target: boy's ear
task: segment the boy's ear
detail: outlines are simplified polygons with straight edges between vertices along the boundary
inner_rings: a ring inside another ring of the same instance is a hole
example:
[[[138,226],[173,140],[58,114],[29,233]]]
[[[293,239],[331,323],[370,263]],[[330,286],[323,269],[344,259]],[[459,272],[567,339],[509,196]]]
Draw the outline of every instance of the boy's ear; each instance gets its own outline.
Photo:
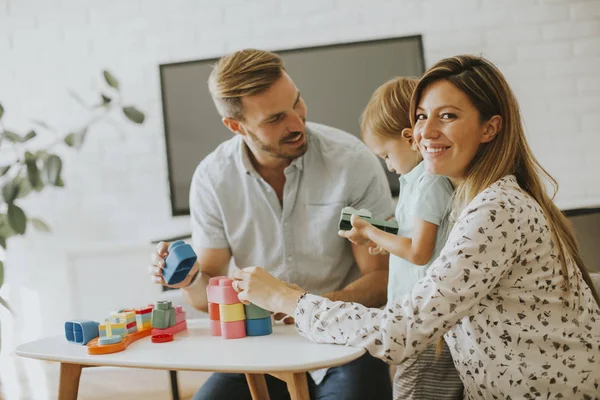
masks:
[[[485,121],[486,126],[484,128],[483,135],[482,133],[481,143],[487,143],[492,141],[499,132],[502,126],[503,121],[501,115],[495,115],[490,118],[486,123]]]
[[[407,139],[412,144],[414,140],[413,134],[413,130],[410,128],[405,128],[401,131],[401,135],[403,139]]]
[[[221,119],[223,123],[232,133],[237,134],[239,134],[243,136],[245,136],[245,131],[242,126],[242,124],[237,120],[229,117],[225,117]]]

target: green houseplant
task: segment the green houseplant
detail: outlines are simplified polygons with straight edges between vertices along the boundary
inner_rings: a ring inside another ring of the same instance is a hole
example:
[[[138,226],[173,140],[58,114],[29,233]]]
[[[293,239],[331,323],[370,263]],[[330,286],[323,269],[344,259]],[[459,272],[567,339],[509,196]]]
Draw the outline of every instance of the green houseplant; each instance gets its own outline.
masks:
[[[73,95],[85,109],[87,114],[86,123],[72,131],[62,134],[49,125],[41,121],[33,121],[37,128],[21,134],[8,129],[3,123],[4,107],[0,103],[0,153],[2,157],[0,164],[0,247],[0,289],[4,282],[4,256],[10,237],[25,234],[29,225],[40,231],[49,232],[50,228],[42,220],[29,216],[19,205],[20,200],[34,192],[39,192],[50,187],[62,187],[65,185],[61,173],[64,160],[55,152],[56,146],[64,146],[75,149],[80,149],[91,127],[101,121],[108,119],[111,114],[119,114],[132,123],[139,124],[144,123],[145,115],[134,106],[124,104],[121,95],[119,81],[106,69],[103,73],[103,85],[98,96],[99,100],[96,104],[88,105],[79,96]],[[44,147],[34,146],[38,132],[54,135],[53,140]],[[10,307],[4,299],[0,296],[0,304],[10,311]]]

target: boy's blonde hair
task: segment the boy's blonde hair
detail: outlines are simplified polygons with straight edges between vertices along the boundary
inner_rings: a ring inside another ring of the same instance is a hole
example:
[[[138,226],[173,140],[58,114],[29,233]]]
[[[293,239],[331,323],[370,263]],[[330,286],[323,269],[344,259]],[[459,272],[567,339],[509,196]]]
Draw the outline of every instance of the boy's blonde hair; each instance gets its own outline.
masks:
[[[258,94],[266,90],[284,74],[285,70],[283,61],[278,55],[268,51],[253,49],[244,49],[223,57],[215,64],[208,80],[208,85],[212,98],[219,113],[224,118],[232,118],[240,121],[244,121],[241,99],[242,97]]]
[[[399,138],[403,129],[412,127],[409,114],[411,97],[418,82],[418,79],[409,77],[397,77],[386,82],[375,90],[360,118],[361,130],[363,137],[368,132],[384,138]]]

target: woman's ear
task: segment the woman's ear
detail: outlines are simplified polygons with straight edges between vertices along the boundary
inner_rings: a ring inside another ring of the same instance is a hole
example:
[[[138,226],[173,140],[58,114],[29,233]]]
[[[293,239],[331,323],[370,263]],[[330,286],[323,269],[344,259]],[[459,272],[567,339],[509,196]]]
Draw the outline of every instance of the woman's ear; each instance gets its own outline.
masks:
[[[486,122],[481,140],[481,143],[487,143],[492,141],[499,132],[502,126],[502,117],[498,115],[495,115]]]

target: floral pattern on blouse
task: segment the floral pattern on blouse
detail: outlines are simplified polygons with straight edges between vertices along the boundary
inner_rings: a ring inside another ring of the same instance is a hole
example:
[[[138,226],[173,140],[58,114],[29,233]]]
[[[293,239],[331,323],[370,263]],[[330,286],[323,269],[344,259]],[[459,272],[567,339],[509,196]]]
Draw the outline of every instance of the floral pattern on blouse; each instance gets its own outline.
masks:
[[[309,293],[299,301],[295,313],[296,327],[299,333],[316,342],[343,344],[366,348],[371,354],[393,364],[398,364],[443,337],[451,350],[455,365],[465,386],[465,397],[472,399],[600,399],[600,309],[574,262],[568,262],[569,291],[565,291],[562,267],[547,221],[538,203],[520,188],[514,176],[507,176],[496,182],[477,196],[461,213],[440,256],[432,265],[427,275],[414,286],[412,292],[381,309],[371,309],[356,303],[334,302]]]

